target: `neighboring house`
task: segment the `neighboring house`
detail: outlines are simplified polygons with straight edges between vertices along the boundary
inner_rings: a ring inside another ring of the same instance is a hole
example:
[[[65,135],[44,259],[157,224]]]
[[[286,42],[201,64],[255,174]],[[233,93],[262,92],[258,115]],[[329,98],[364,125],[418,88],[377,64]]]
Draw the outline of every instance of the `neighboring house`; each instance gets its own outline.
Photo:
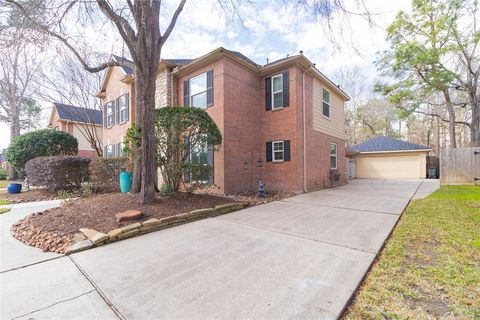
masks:
[[[426,177],[427,155],[432,149],[429,147],[383,136],[377,136],[377,137],[347,148],[347,161],[352,167],[347,168],[347,172],[355,172],[350,178],[398,179],[417,179]]]
[[[220,48],[194,60],[180,59],[166,59],[160,61],[156,90],[156,108],[172,105],[192,106],[205,109],[219,127],[223,137],[223,144],[217,152],[205,150],[204,155],[196,158],[213,167],[213,174],[208,180],[218,187],[219,192],[228,194],[256,190],[260,179],[266,184],[266,190],[303,191],[334,186],[345,182],[344,102],[350,98],[340,88],[327,78],[302,54],[288,57],[262,66],[255,63],[240,53]],[[103,141],[106,149],[105,156],[117,156],[121,152],[123,137],[134,117],[134,75],[131,69],[124,67],[111,67],[107,72],[99,94],[104,106],[104,120]],[[119,57],[114,57],[117,61],[121,61]]]
[[[95,157],[97,154],[92,147],[90,142],[92,137],[95,137],[101,147],[102,129],[102,112],[97,110],[73,106],[55,102],[53,105],[48,126],[51,128],[69,133],[75,137],[78,141],[78,156]]]

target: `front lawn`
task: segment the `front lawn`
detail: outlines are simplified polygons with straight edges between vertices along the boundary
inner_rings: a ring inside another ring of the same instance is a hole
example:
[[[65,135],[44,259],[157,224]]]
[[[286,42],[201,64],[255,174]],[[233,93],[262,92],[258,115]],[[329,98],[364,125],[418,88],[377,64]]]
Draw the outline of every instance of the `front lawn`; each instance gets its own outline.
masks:
[[[1,199],[0,200],[0,205],[7,205],[11,204],[11,202],[7,200]]]
[[[444,186],[425,199],[412,201],[405,212],[384,249],[345,314],[344,319],[436,319],[440,318],[457,319],[480,319],[480,187],[470,186]]]
[[[10,209],[4,208],[0,208],[0,214],[6,213],[6,212],[10,211]]]

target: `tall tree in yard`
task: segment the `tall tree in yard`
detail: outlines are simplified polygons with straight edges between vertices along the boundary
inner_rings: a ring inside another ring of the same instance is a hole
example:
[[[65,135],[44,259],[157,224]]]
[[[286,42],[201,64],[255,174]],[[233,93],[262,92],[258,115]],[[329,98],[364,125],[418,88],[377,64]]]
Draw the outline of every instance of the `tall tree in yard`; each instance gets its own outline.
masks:
[[[380,90],[390,97],[391,101],[406,110],[415,113],[423,103],[428,103],[432,96],[438,93],[443,97],[443,102],[448,113],[450,147],[456,148],[456,124],[469,126],[471,134],[471,146],[480,146],[479,85],[480,69],[478,47],[480,36],[477,26],[478,1],[474,0],[467,1],[447,0],[434,1],[430,0],[413,0],[412,5],[412,14],[401,12],[387,30],[391,48],[381,54],[378,65],[385,75],[394,78],[395,83],[381,86]],[[468,106],[472,116],[471,121],[457,121],[456,109]],[[461,92],[467,92],[468,100],[463,102]]]
[[[4,23],[0,23],[0,29],[1,33],[0,40],[0,121],[6,123],[10,126],[10,142],[20,135],[20,131],[27,129],[34,128],[38,121],[41,110],[40,106],[34,98],[34,94],[38,87],[38,79],[41,72],[40,65],[40,60],[37,55],[40,48],[36,45],[41,44],[41,38],[35,33],[27,29],[25,25],[25,20],[13,14],[2,15]],[[11,165],[9,175],[10,179],[15,178],[15,170]]]
[[[136,1],[127,0],[125,6],[116,6],[106,0],[98,0],[94,2],[70,1],[51,1],[50,5],[45,5],[50,11],[43,15],[48,17],[52,20],[43,19],[31,14],[27,5],[32,5],[35,1],[30,2],[11,0],[5,0],[7,4],[19,11],[28,18],[36,29],[59,41],[72,52],[86,70],[90,72],[98,72],[112,66],[120,66],[121,62],[111,61],[105,61],[93,67],[82,53],[82,48],[72,40],[68,33],[72,29],[64,25],[69,13],[76,9],[91,17],[97,9],[102,13],[104,18],[114,25],[125,44],[133,61],[135,74],[135,99],[136,103],[135,116],[137,123],[141,131],[141,145],[138,158],[136,157],[134,172],[134,191],[140,191],[142,204],[153,202],[154,194],[155,164],[154,153],[154,139],[153,135],[154,125],[155,91],[155,82],[162,48],[172,31],[179,15],[183,9],[186,0],[180,0],[164,32],[160,33],[160,0]]]

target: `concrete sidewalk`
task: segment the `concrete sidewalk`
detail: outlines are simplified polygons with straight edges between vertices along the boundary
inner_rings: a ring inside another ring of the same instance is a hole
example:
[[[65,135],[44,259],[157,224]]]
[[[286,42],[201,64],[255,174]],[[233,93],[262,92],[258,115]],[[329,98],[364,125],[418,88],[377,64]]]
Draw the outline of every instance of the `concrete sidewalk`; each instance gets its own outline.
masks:
[[[424,185],[421,180],[388,181],[378,180],[355,180],[345,186],[301,195],[280,201],[239,211],[234,213],[191,223],[104,246],[95,249],[13,270],[11,266],[18,266],[19,261],[7,263],[6,272],[1,273],[2,301],[2,320],[25,315],[43,317],[110,319],[116,317],[128,319],[216,319],[220,318],[279,319],[293,318],[310,319],[334,319],[339,316],[362,279],[409,201],[421,189],[422,196],[433,190],[435,185]],[[25,262],[40,261],[33,253]]]

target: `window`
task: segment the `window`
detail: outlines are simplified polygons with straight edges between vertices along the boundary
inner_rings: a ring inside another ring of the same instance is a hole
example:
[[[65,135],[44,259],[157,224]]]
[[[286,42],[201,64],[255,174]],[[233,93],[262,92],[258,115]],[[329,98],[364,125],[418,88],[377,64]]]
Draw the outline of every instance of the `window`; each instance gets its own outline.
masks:
[[[113,150],[113,145],[108,145],[106,146],[105,147],[105,155],[104,155],[106,158],[110,158],[114,157]]]
[[[204,73],[191,79],[190,80],[190,105],[194,107],[205,108],[207,105],[207,73]]]
[[[335,143],[331,143],[330,146],[330,165],[331,169],[337,169],[337,144]]]
[[[284,161],[284,141],[275,141],[272,143],[273,147],[273,162],[282,161]]]
[[[271,81],[272,87],[272,109],[276,109],[284,107],[283,106],[283,75],[281,74],[273,77],[272,78],[272,83]]]
[[[186,182],[193,182],[209,184],[213,184],[213,176],[214,154],[214,150],[211,146],[197,144],[195,145],[190,145],[190,140],[189,136],[184,138],[185,147],[185,151],[188,156],[186,160],[187,163],[190,164],[189,169],[185,171],[184,176]]]
[[[124,153],[123,150],[125,146],[125,144],[126,143],[122,142],[118,144],[118,152],[117,157],[124,157]]]
[[[119,112],[120,113],[119,118],[119,122],[121,123],[125,122],[129,120],[129,95],[128,93],[124,95],[123,95],[118,98]]]
[[[114,124],[114,102],[112,101],[107,104],[105,108],[106,114],[106,126],[109,127],[113,126]]]
[[[330,94],[327,90],[323,89],[323,115],[329,118],[330,116]]]

